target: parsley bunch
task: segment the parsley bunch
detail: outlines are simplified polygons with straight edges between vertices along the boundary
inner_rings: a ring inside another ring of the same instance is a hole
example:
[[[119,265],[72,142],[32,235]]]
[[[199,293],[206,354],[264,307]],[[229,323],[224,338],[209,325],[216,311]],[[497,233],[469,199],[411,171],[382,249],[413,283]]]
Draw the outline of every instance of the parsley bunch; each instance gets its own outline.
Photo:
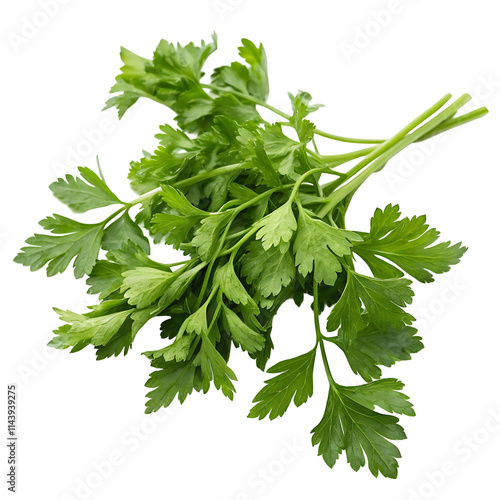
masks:
[[[467,94],[445,107],[451,96],[447,95],[387,140],[368,140],[343,137],[318,130],[308,116],[319,108],[307,92],[290,93],[291,113],[285,113],[266,103],[269,90],[265,50],[244,38],[238,52],[242,60],[215,69],[209,81],[203,78],[202,65],[216,49],[215,34],[210,43],[174,45],[162,39],[150,61],[123,48],[120,55],[124,63],[105,108],[116,107],[120,117],[140,98],[146,97],[174,110],[177,127],[161,125],[157,150],[130,164],[129,180],[138,197],[125,203],[107,185],[102,174],[80,166],[78,176],[67,175],[49,186],[55,196],[77,214],[114,205],[118,208],[102,221],[85,224],[61,215],[48,216],[39,223],[46,232],[31,237],[14,261],[36,270],[46,266],[48,277],[64,271],[72,263],[76,279],[86,275],[90,293],[99,295],[100,303],[84,314],[55,309],[63,322],[49,345],[74,352],[93,345],[98,360],[127,353],[140,330],[152,317],[164,317],[160,332],[166,347],[145,353],[154,370],[146,384],[149,389],[146,413],[167,406],[177,397],[181,403],[194,391],[208,391],[212,384],[232,400],[236,376],[228,364],[232,347],[242,347],[263,371],[272,353],[272,323],[282,304],[291,298],[299,306],[307,294],[313,297],[311,350],[295,358],[283,361],[266,370],[273,375],[256,396],[249,417],[273,419],[284,414],[292,402],[299,407],[312,395],[314,362],[323,363],[329,383],[325,413],[312,432],[312,442],[330,468],[344,450],[354,471],[367,464],[373,475],[397,476],[399,451],[392,441],[407,437],[394,414],[415,415],[411,404],[401,390],[404,384],[393,378],[381,378],[381,368],[409,358],[423,347],[412,322],[416,319],[404,309],[412,300],[411,279],[426,283],[458,262],[466,249],[460,243],[438,242],[439,232],[429,227],[424,216],[405,218],[393,204],[375,211],[368,231],[346,230],[345,214],[358,187],[405,147],[487,114],[485,107],[457,117],[456,112],[471,99]],[[352,387],[337,383],[328,362],[325,343],[333,344],[343,351],[351,367],[366,382]],[[317,151],[315,135],[364,146],[348,154],[322,155]],[[162,263],[150,259],[150,242],[169,244],[186,255],[182,262]],[[280,117],[271,124],[260,116],[258,106],[267,108]],[[328,308],[327,335],[320,330],[319,315]],[[370,276],[355,271],[358,258],[369,266]]]

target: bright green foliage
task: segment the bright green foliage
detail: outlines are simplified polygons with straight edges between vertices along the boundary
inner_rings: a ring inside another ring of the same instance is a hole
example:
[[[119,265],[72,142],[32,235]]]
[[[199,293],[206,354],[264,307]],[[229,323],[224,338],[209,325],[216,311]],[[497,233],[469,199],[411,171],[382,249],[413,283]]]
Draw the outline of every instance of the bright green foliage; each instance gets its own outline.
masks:
[[[231,335],[236,344],[241,345],[242,349],[250,353],[254,353],[261,350],[265,343],[265,339],[262,335],[251,328],[232,310],[223,304],[223,323],[225,327],[225,331],[230,332]]]
[[[309,114],[319,109],[322,105],[319,104],[315,105],[310,105],[312,97],[309,93],[300,91],[295,96],[289,93],[289,99],[290,97],[293,112],[291,122],[297,133],[300,141],[306,143],[312,140],[314,136],[315,125],[305,118]]]
[[[104,230],[101,246],[103,250],[118,250],[123,246],[124,242],[129,242],[139,247],[148,255],[150,251],[150,246],[149,241],[144,235],[142,230],[137,224],[133,222],[128,213],[127,210]]]
[[[450,266],[458,263],[467,249],[459,243],[453,245],[449,242],[444,242],[434,245],[439,236],[439,232],[426,225],[426,216],[399,219],[400,215],[398,206],[388,205],[384,211],[377,209],[371,221],[370,233],[363,235],[363,240],[355,244],[354,251],[366,261],[374,275],[381,278],[390,278],[403,276],[403,271],[423,283],[434,281],[431,272],[437,274],[446,272],[450,270]],[[396,267],[382,259],[390,260]]]
[[[138,198],[123,203],[107,185],[99,167],[99,175],[87,167],[79,167],[79,175],[58,179],[49,186],[54,196],[76,213],[116,205],[102,220],[86,224],[56,214],[39,222],[46,233],[30,236],[15,261],[36,270],[46,266],[48,277],[65,271],[72,262],[76,278],[87,276],[88,291],[101,301],[83,314],[56,309],[63,324],[55,330],[50,346],[77,352],[89,346],[100,360],[129,353],[139,332],[154,318],[161,319],[160,346],[144,353],[154,370],[148,381],[146,412],[156,411],[178,399],[182,404],[191,392],[207,392],[212,385],[232,400],[237,376],[228,365],[233,348],[242,348],[263,371],[273,352],[273,321],[284,303],[292,299],[299,306],[307,296],[312,297],[312,318],[310,351],[274,365],[267,372],[273,375],[256,396],[249,417],[276,419],[293,405],[302,406],[313,394],[314,370],[324,369],[329,383],[325,414],[313,431],[312,441],[330,468],[343,452],[354,471],[366,464],[374,475],[396,478],[400,453],[393,441],[406,438],[395,414],[415,415],[398,379],[382,378],[382,368],[409,359],[423,347],[406,306],[412,302],[411,277],[424,283],[458,263],[466,247],[437,241],[439,233],[427,225],[425,217],[402,218],[397,205],[375,210],[368,232],[347,230],[346,213],[357,188],[404,147],[486,114],[485,108],[455,118],[457,111],[471,98],[465,95],[444,109],[449,94],[393,137],[370,147],[370,140],[346,138],[318,130],[309,118],[318,108],[307,91],[291,94],[288,114],[266,103],[269,87],[265,49],[244,38],[239,49],[240,60],[217,68],[205,77],[202,66],[218,46],[215,34],[209,42],[180,46],[161,40],[150,60],[121,48],[122,67],[105,108],[117,108],[119,118],[142,97],[171,108],[177,125],[161,124],[156,149],[131,162],[128,178]],[[325,345],[342,350],[353,372],[367,383],[348,387],[337,384],[329,364]],[[315,145],[316,134],[341,142],[366,144],[347,153],[322,155]],[[171,245],[181,255],[169,264],[151,259],[151,243]],[[327,309],[329,337],[321,332],[320,314]],[[258,112],[262,106],[279,117],[270,123]],[[364,275],[359,268],[361,258],[369,266],[369,275]]]
[[[245,276],[248,283],[254,286],[257,292],[264,297],[268,297],[271,295],[278,295],[282,289],[290,284],[295,276],[296,272],[292,256],[290,250],[282,253],[279,247],[271,247],[266,251],[260,242],[254,241],[248,247],[248,253],[242,257],[242,274]]]
[[[73,259],[74,274],[76,278],[80,278],[91,273],[98,256],[103,236],[104,225],[100,223],[96,224],[84,224],[56,214],[39,222],[43,229],[49,230],[52,234],[36,234],[25,241],[31,246],[21,248],[21,252],[15,257],[15,262],[28,266],[32,271],[40,269],[47,264],[47,275],[51,276],[64,272]]]
[[[177,396],[180,402],[183,403],[188,395],[194,390],[199,392],[202,388],[202,378],[200,366],[188,361],[177,362],[173,361],[166,361],[160,358],[151,362],[153,367],[158,369],[151,373],[149,380],[144,384],[149,388],[154,388],[146,395],[149,399],[146,405],[146,413],[150,413],[158,410],[162,407],[168,407]]]
[[[251,310],[257,314],[259,310],[253,299],[252,299],[234,271],[233,262],[230,260],[224,265],[218,268],[214,280],[219,286],[221,290],[228,299],[236,304],[240,304],[243,306],[248,306]]]
[[[268,373],[280,373],[277,376],[266,381],[266,385],[255,397],[253,402],[257,404],[250,410],[249,417],[258,417],[260,420],[268,415],[271,420],[279,416],[283,416],[292,401],[297,407],[306,402],[308,398],[312,396],[313,392],[313,371],[316,351],[315,349],[307,353],[294,358],[280,362],[267,370]]]
[[[406,326],[400,331],[391,327],[381,328],[371,324],[357,332],[355,341],[350,344],[346,344],[342,331],[339,336],[329,339],[338,345],[344,352],[351,368],[354,373],[358,373],[367,381],[381,377],[381,366],[391,367],[396,361],[411,360],[411,354],[417,353],[424,347],[420,337],[416,335],[417,329]]]
[[[285,253],[288,248],[288,244],[297,228],[297,223],[293,213],[291,203],[287,202],[279,208],[257,222],[254,226],[260,229],[256,234],[256,238],[262,241],[263,250],[268,250],[273,246],[275,247],[280,246],[281,253]]]
[[[374,476],[378,476],[379,472],[386,477],[393,478],[397,476],[398,463],[396,459],[401,457],[399,450],[391,441],[406,438],[403,428],[399,425],[397,417],[379,413],[372,409],[375,405],[395,413],[412,414],[411,406],[406,397],[397,391],[402,388],[402,384],[394,379],[387,379],[371,383],[377,385],[372,387],[366,386],[345,387],[337,385],[330,387],[324,417],[312,431],[312,445],[318,445],[318,453],[322,455],[328,466],[333,467],[342,451],[345,450],[348,462],[354,470],[358,470],[368,462],[368,467]]]
[[[108,187],[103,179],[87,167],[78,167],[81,177],[75,177],[68,174],[65,179],[61,178],[49,186],[55,197],[68,206],[74,213],[82,213],[92,209],[122,203]]]
[[[319,283],[323,282],[327,285],[334,286],[338,273],[343,269],[338,258],[351,253],[352,241],[360,241],[359,237],[354,233],[331,226],[319,219],[313,218],[300,208],[297,237],[294,244],[295,262],[299,273],[305,276],[314,270],[314,279]]]
[[[414,320],[413,316],[404,311],[403,307],[412,301],[413,292],[410,287],[411,281],[403,278],[381,279],[365,276],[352,271],[348,271],[347,283],[343,293],[336,306],[329,315],[327,326],[328,331],[334,331],[341,326],[344,341],[349,345],[356,338],[356,334],[370,322],[381,328],[391,326],[397,329],[401,329],[406,325],[411,324]]]

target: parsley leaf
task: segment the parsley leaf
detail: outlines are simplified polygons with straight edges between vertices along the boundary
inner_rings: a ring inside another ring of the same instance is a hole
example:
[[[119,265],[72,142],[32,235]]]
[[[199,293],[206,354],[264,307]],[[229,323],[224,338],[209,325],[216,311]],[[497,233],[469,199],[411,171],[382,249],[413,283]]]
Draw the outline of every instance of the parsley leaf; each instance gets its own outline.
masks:
[[[242,257],[242,273],[246,278],[247,283],[252,284],[259,293],[264,297],[279,294],[283,287],[288,286],[294,277],[296,272],[291,252],[287,251],[283,254],[278,247],[271,247],[266,251],[260,241],[254,241],[248,247],[248,252]]]
[[[379,413],[373,410],[375,404],[396,413],[409,413],[410,409],[405,396],[396,391],[403,385],[396,382],[377,381],[372,383],[377,385],[369,386],[346,387],[340,386],[330,387],[324,417],[313,430],[312,443],[319,446],[318,451],[329,467],[333,467],[342,451],[346,451],[348,464],[356,471],[368,461],[368,467],[374,476],[378,476],[379,472],[386,477],[393,478],[397,477],[398,464],[396,459],[401,457],[399,450],[391,441],[405,439],[406,436],[396,417]]]
[[[338,258],[351,253],[352,242],[361,239],[354,233],[334,227],[319,219],[311,218],[299,204],[299,218],[297,234],[294,245],[295,262],[298,272],[304,276],[314,271],[314,279],[319,283],[323,282],[328,285],[333,286],[337,280],[337,275],[343,269]]]
[[[268,369],[268,373],[277,373],[280,374],[266,381],[266,385],[255,397],[253,401],[256,405],[250,410],[249,417],[262,419],[268,415],[271,420],[279,416],[283,416],[292,401],[297,407],[306,402],[308,398],[312,396],[313,392],[313,371],[316,351],[314,349],[307,353],[291,359],[283,361]]]
[[[36,234],[26,240],[28,247],[23,247],[14,260],[22,265],[29,266],[32,271],[37,270],[47,265],[47,277],[64,272],[73,259],[74,274],[77,279],[90,274],[97,259],[103,235],[103,224],[84,224],[56,214],[51,217],[48,217],[39,222],[42,227],[54,234]]]
[[[409,286],[412,282],[401,278],[381,279],[368,277],[349,270],[346,287],[341,297],[329,316],[327,326],[328,331],[334,331],[341,326],[344,340],[348,345],[356,339],[357,332],[363,328],[370,322],[381,328],[391,326],[397,329],[401,329],[415,320],[413,316],[401,309],[412,301],[413,293]],[[361,302],[365,308],[363,312]]]
[[[443,273],[450,270],[450,266],[458,263],[467,249],[459,243],[453,245],[448,241],[431,246],[438,238],[440,233],[426,225],[426,216],[399,219],[400,214],[398,206],[389,205],[383,210],[377,209],[371,221],[370,233],[360,233],[363,237],[363,241],[355,243],[354,251],[364,259],[376,277],[389,278],[403,276],[402,270],[416,279],[424,283],[434,281],[431,273]],[[391,260],[397,267],[393,266],[384,259]]]
[[[80,213],[97,208],[122,203],[105,183],[104,179],[100,177],[90,169],[86,167],[78,167],[81,177],[77,177],[67,174],[65,179],[60,178],[49,186],[54,196],[69,207],[74,213]]]
[[[255,223],[255,227],[259,229],[256,235],[256,239],[262,240],[262,246],[266,251],[273,247],[280,246],[283,254],[288,249],[288,245],[297,228],[297,223],[292,208],[292,204],[288,202],[283,205]]]
[[[113,250],[120,249],[124,244],[131,243],[136,245],[142,249],[145,253],[149,254],[150,250],[150,245],[149,241],[144,235],[141,229],[130,217],[127,211],[111,224],[105,228],[103,235],[101,246],[103,250]]]
[[[383,365],[389,367],[398,361],[411,359],[411,354],[417,353],[424,347],[416,329],[408,326],[398,330],[392,327],[380,328],[370,323],[367,327],[357,332],[356,339],[350,345],[345,342],[342,335],[327,339],[337,344],[344,351],[350,366],[354,373],[358,373],[367,381],[380,378],[381,372],[379,366]]]

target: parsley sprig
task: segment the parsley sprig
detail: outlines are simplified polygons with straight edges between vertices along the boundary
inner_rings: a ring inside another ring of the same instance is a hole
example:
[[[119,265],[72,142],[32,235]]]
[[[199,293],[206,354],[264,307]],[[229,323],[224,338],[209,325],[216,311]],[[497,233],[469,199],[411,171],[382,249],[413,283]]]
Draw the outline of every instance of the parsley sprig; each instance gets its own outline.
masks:
[[[237,377],[228,364],[232,347],[242,347],[263,371],[272,353],[272,323],[282,304],[291,298],[299,306],[306,295],[312,296],[313,322],[310,351],[279,363],[266,370],[272,376],[255,398],[250,418],[281,417],[291,405],[300,406],[313,395],[313,370],[318,357],[323,365],[329,385],[324,415],[312,431],[312,443],[331,468],[344,450],[353,470],[366,465],[375,476],[396,477],[400,452],[393,442],[406,437],[396,415],[415,415],[399,380],[382,377],[381,368],[409,358],[424,347],[412,324],[415,318],[404,309],[412,302],[411,279],[426,283],[458,262],[466,249],[460,243],[438,242],[439,232],[428,226],[425,216],[403,218],[397,205],[376,209],[368,231],[346,229],[345,214],[357,189],[404,148],[487,114],[485,107],[462,115],[456,114],[471,98],[466,94],[447,106],[452,96],[445,96],[387,140],[350,138],[318,130],[309,116],[320,108],[306,91],[290,94],[291,114],[267,104],[269,88],[265,50],[244,38],[238,52],[242,60],[215,69],[207,81],[202,66],[218,45],[215,34],[209,43],[177,45],[162,40],[150,60],[122,48],[123,64],[105,108],[116,107],[120,117],[140,98],[149,98],[174,110],[177,127],[161,125],[157,150],[130,164],[129,180],[138,197],[125,203],[108,186],[101,172],[80,166],[78,176],[68,175],[49,186],[55,197],[77,214],[104,207],[118,206],[102,221],[86,225],[58,214],[39,222],[47,232],[30,237],[15,261],[36,270],[46,266],[48,277],[64,271],[72,262],[76,279],[86,275],[90,293],[98,295],[101,302],[83,315],[56,309],[63,323],[49,345],[76,352],[92,344],[99,360],[128,352],[142,327],[153,317],[163,317],[160,334],[166,346],[144,353],[154,369],[146,385],[149,389],[146,412],[168,406],[176,397],[181,403],[194,391],[207,392],[212,384],[232,400]],[[325,346],[341,348],[354,372],[365,380],[358,386],[344,386],[336,382]],[[149,258],[151,243],[165,243],[185,253],[184,261],[162,264]],[[320,155],[314,136],[365,146],[349,153]],[[278,121],[271,123],[261,117],[260,106],[276,113]],[[356,270],[357,258],[368,264],[371,276]],[[329,310],[325,334],[320,329],[320,313]]]

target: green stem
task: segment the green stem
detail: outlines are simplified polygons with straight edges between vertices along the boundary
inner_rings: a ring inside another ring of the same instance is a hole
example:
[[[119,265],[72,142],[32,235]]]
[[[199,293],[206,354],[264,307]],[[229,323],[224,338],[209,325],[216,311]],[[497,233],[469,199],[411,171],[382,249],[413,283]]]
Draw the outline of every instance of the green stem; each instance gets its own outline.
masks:
[[[447,120],[442,123],[437,127],[433,130],[421,137],[415,142],[419,142],[423,141],[447,131],[470,122],[482,117],[489,113],[489,111],[486,107],[482,107],[478,109],[458,117],[454,117]]]
[[[293,202],[299,190],[302,183],[307,177],[316,173],[331,173],[335,175],[340,175],[337,172],[333,171],[326,167],[321,167],[312,169],[304,173],[295,183],[291,194],[288,202],[290,203]],[[343,177],[343,175],[344,174],[340,174]]]
[[[339,165],[351,160],[356,159],[371,153],[376,149],[376,146],[371,146],[373,147],[366,148],[352,152],[343,154],[331,155],[322,155],[320,158],[331,166]]]
[[[230,248],[223,252],[221,255],[222,256],[234,253],[236,253],[241,247],[251,236],[257,232],[259,228],[255,227],[251,227],[241,239]]]
[[[341,142],[361,144],[378,144],[386,141],[379,139],[363,139],[347,137],[329,133],[315,128],[314,133],[317,135]]]
[[[217,305],[216,310],[215,310],[212,318],[208,328],[207,333],[209,334],[214,326],[219,316],[220,312],[222,308],[222,303],[219,301],[218,300]]]
[[[172,263],[167,264],[169,268],[170,267],[175,267],[181,265],[185,265],[195,261],[199,259],[195,258],[192,258],[194,259],[191,259],[183,261]]]
[[[349,172],[345,180],[353,176],[363,168],[369,164],[369,167],[348,183],[343,185],[329,196],[329,200],[317,215],[322,218],[337,205],[337,203],[352,191],[360,186],[370,175],[379,169],[390,159],[396,154],[409,145],[432,130],[437,126],[452,116],[467,102],[472,98],[467,94],[465,94],[453,104],[443,111],[412,134],[406,135],[413,129],[432,115],[450,98],[446,96],[403,129],[390,140],[376,148],[374,152],[370,154]]]
[[[325,369],[326,374],[332,390],[336,391],[336,384],[333,377],[328,361],[325,348],[323,338],[320,327],[319,318],[318,288],[317,282],[313,279],[313,302],[314,320],[316,335],[316,347],[319,343],[322,358]]]
[[[206,88],[214,91],[218,93],[230,93],[245,100],[265,108],[286,119],[288,122],[279,122],[283,125],[292,126],[290,122],[292,116],[270,105],[266,102],[244,93],[231,89],[224,88],[209,84],[201,84],[202,88]],[[317,135],[343,142],[365,144],[375,144],[384,142],[383,140],[375,139],[363,139],[351,138],[333,134],[317,129],[313,132]]]
[[[202,287],[198,296],[195,307],[197,309],[199,308],[203,300],[208,284],[209,279],[215,260],[216,259],[212,259],[208,265],[208,267],[205,273],[204,279],[203,282]],[[212,294],[217,288],[216,286],[212,291]],[[211,300],[211,296],[208,297],[207,301]]]
[[[294,186],[294,184],[288,184],[269,189],[257,196],[256,196],[244,203],[234,209],[237,214],[243,210],[263,199],[270,196],[274,193],[278,191],[288,189]]]

